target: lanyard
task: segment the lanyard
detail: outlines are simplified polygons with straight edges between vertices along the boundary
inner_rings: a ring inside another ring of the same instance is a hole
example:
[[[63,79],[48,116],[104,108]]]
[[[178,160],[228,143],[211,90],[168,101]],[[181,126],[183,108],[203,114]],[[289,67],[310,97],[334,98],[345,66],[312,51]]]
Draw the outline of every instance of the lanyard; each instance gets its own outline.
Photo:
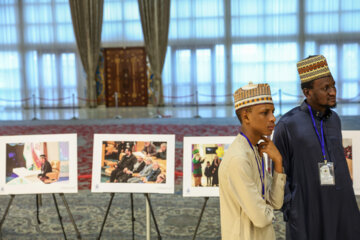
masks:
[[[320,142],[321,147],[324,160],[325,163],[327,163],[327,161],[325,151],[325,143],[323,129],[323,121],[322,119],[320,123],[321,134],[321,138],[316,125],[315,120],[312,111],[311,106],[307,104],[313,124],[314,128]]]
[[[240,132],[241,135],[245,137],[254,153],[258,169],[259,173],[262,186],[262,198],[265,199],[265,193],[264,178],[265,174],[264,173],[264,162],[263,158],[261,158],[262,166],[262,173],[261,175],[260,165],[259,167],[259,162],[256,155],[253,147],[250,141],[246,135],[244,133]]]

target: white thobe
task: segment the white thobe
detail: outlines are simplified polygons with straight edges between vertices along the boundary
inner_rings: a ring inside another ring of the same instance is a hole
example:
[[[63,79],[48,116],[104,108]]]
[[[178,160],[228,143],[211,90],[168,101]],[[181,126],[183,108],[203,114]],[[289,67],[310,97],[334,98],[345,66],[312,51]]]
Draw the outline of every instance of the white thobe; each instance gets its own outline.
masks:
[[[219,172],[220,211],[221,219],[221,228],[222,240],[235,240],[239,239],[254,240],[268,240],[275,239],[275,233],[272,224],[274,216],[273,209],[280,209],[283,203],[284,187],[286,180],[286,175],[274,172],[273,178],[265,170],[265,200],[262,196],[262,185],[258,168],[257,160],[261,170],[261,159],[257,147],[253,146],[254,152],[246,138],[239,134],[226,152],[220,165]]]

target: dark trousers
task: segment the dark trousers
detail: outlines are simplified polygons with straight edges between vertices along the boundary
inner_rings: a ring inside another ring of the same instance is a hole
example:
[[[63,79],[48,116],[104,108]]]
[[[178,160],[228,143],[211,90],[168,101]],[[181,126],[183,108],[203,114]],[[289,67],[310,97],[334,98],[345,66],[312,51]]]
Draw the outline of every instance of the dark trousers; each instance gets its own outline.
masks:
[[[118,174],[122,173],[120,172],[122,171],[118,168],[114,169],[111,173],[110,178],[110,182],[115,182],[113,181],[117,178]]]
[[[207,177],[207,185],[210,186],[212,185],[212,181],[211,177]]]

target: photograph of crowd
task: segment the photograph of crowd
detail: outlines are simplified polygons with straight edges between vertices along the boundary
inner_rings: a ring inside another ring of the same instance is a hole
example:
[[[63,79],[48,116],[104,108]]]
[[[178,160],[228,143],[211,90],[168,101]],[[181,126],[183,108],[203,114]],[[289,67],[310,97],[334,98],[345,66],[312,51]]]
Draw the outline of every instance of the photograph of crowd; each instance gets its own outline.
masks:
[[[175,156],[175,135],[137,134],[94,134],[93,162],[92,181],[92,192],[114,192],[147,193],[174,193]]]
[[[229,144],[192,144],[192,187],[216,187],[219,185],[218,174],[218,170],[222,160],[224,153],[229,146]]]
[[[102,145],[103,151],[102,151],[101,174],[101,182],[112,183],[166,183],[167,142],[143,141],[103,141]]]
[[[50,134],[48,135],[32,135],[0,136],[0,152],[2,153],[0,159],[0,168],[4,170],[0,172],[0,194],[22,194],[45,193],[72,193],[77,192],[77,134]]]

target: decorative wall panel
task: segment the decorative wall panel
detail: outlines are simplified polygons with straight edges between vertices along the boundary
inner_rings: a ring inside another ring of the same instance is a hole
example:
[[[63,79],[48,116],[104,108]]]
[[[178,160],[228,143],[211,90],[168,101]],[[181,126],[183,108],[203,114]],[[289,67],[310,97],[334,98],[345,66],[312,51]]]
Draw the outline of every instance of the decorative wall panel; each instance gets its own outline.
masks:
[[[116,100],[115,96],[117,95],[118,106],[147,106],[148,102],[148,85],[146,63],[146,53],[144,47],[131,47],[127,48],[104,48],[105,66],[105,74],[106,96],[106,105],[111,107],[116,106]]]

